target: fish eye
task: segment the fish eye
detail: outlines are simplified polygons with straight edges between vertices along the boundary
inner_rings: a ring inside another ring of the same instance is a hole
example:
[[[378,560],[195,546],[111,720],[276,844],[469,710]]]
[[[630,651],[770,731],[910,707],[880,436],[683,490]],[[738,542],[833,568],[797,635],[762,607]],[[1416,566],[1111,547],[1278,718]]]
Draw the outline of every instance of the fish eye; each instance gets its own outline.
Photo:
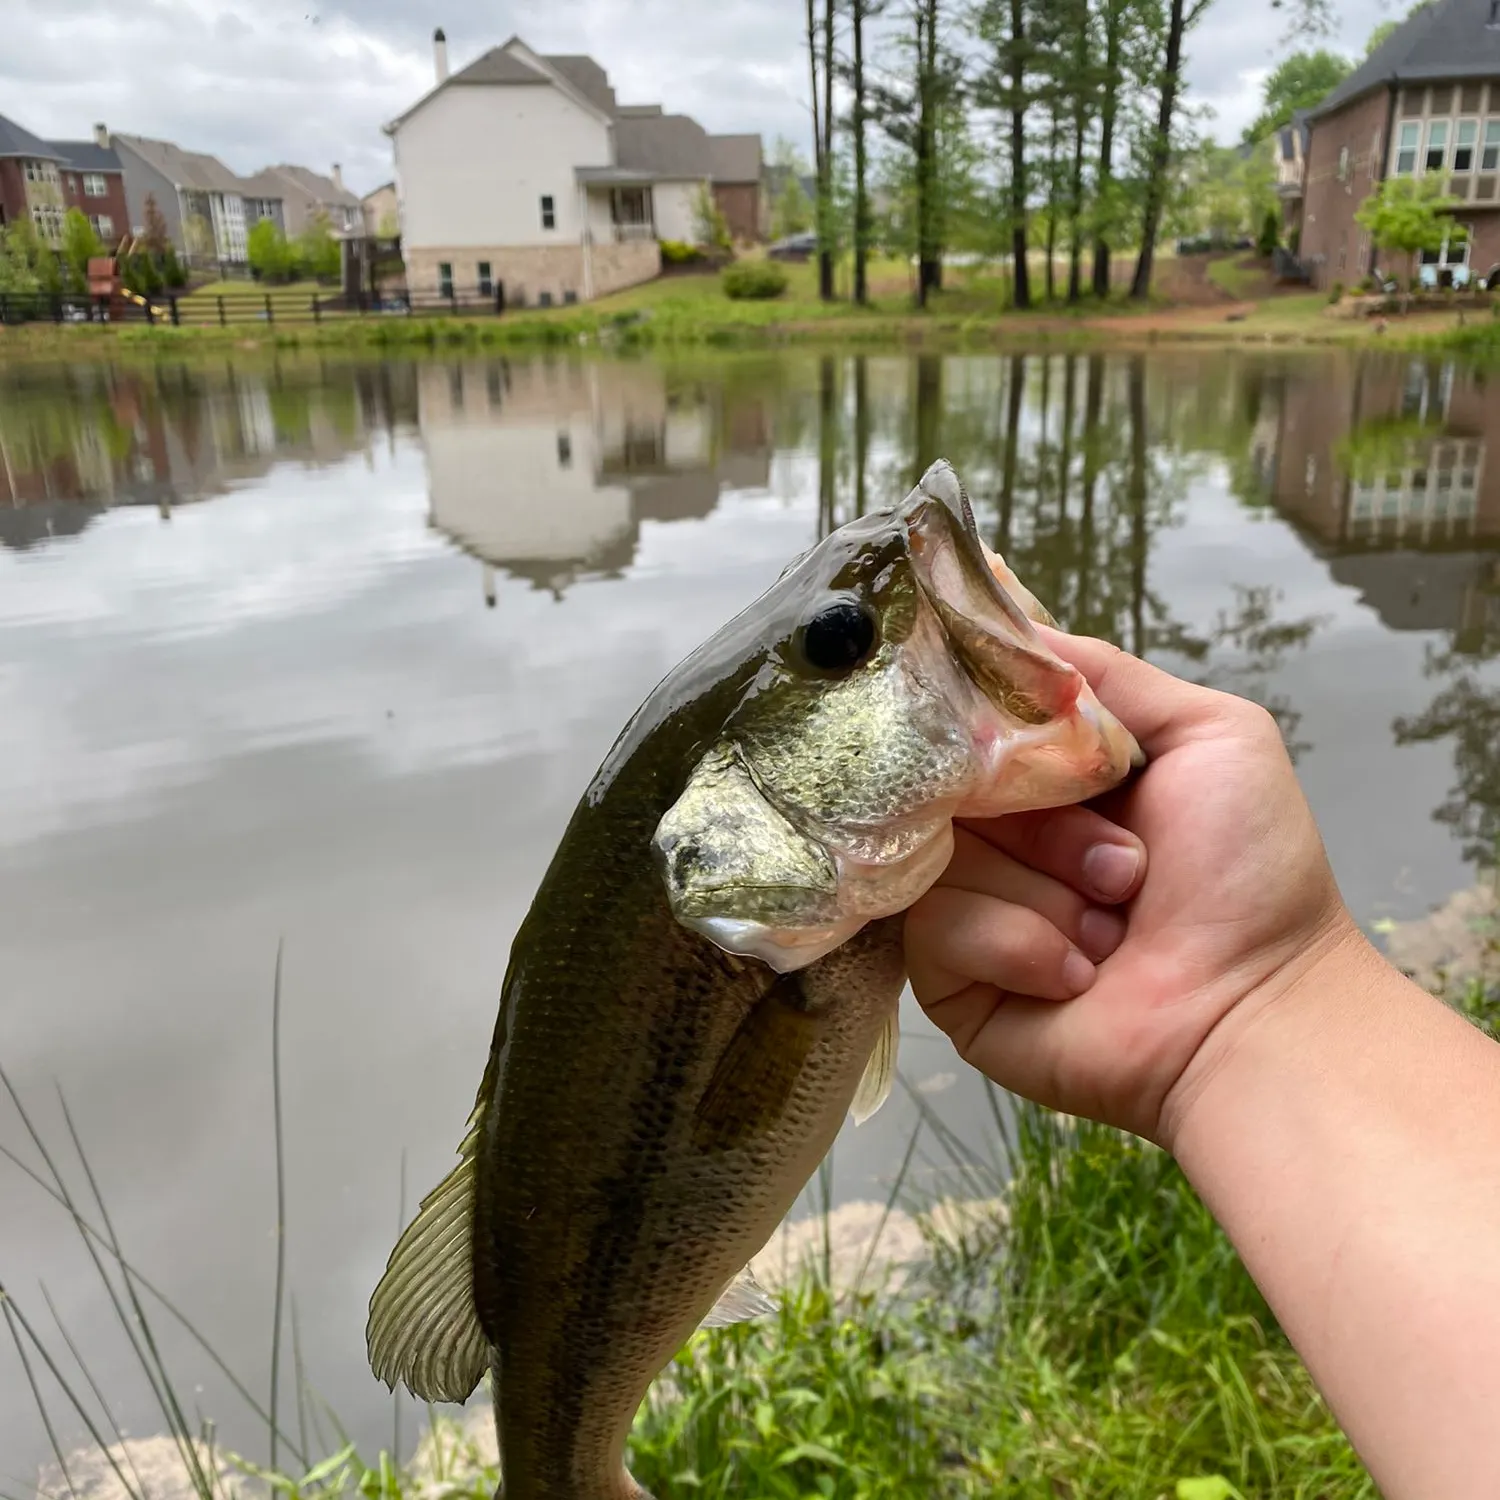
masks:
[[[875,618],[870,610],[856,601],[843,599],[828,605],[806,622],[801,631],[801,652],[811,666],[821,671],[842,672],[852,670],[867,658],[875,644],[877,632]]]

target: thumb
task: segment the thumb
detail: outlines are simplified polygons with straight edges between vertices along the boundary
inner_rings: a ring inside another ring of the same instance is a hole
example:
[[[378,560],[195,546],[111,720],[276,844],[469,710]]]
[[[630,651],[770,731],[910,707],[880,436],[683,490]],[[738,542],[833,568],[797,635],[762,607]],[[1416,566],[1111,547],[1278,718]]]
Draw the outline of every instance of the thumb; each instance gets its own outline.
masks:
[[[1102,704],[1131,731],[1149,759],[1154,759],[1184,740],[1196,738],[1204,726],[1220,721],[1244,701],[1226,693],[1189,683],[1101,639],[1068,634],[1038,623],[1036,631],[1050,649],[1081,672]]]

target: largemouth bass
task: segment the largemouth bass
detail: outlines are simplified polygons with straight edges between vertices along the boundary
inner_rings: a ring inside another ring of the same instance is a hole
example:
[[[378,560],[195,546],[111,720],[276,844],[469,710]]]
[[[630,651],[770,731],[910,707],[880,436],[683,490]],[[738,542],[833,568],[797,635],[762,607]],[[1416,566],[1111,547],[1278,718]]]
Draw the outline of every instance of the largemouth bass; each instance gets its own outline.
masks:
[[[953,849],[953,821],[1082,801],[1117,784],[1142,757],[1133,739],[1031,627],[1045,612],[978,537],[968,500],[951,468],[940,460],[900,504],[847,523],[793,563],[767,592],[667,675],[627,725],[581,800],[512,946],[490,1053],[457,1168],[428,1196],[397,1244],[371,1303],[367,1346],[375,1375],[428,1401],[463,1402],[491,1372],[506,1500],[641,1500],[623,1460],[629,1428],[651,1382],[698,1326],[754,1317],[772,1305],[745,1268],[782,1221],[849,1115],[867,1118],[891,1088],[902,985],[901,914],[939,877]]]

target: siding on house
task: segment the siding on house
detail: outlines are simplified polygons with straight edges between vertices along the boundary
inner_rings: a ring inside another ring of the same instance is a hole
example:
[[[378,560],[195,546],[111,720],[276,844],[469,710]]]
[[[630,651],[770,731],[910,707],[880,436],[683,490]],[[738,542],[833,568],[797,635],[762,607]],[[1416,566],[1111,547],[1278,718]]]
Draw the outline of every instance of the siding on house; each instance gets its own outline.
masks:
[[[1326,288],[1338,281],[1350,286],[1372,271],[1371,247],[1367,233],[1355,223],[1354,214],[1383,178],[1388,139],[1387,124],[1391,101],[1388,91],[1382,90],[1357,98],[1316,123],[1311,132],[1305,174],[1299,256],[1312,270],[1315,285]]]

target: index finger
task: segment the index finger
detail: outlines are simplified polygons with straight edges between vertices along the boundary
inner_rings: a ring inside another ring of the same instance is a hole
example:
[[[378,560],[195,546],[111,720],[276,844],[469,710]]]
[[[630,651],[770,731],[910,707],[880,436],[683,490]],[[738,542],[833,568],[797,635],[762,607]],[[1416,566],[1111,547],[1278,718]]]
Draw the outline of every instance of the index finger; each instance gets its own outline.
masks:
[[[1219,724],[1240,700],[1232,695],[1184,681],[1099,638],[1070,635],[1040,624],[1035,627],[1047,647],[1082,672],[1097,697],[1133,734],[1148,758],[1154,759],[1179,744],[1201,736],[1205,728]]]

